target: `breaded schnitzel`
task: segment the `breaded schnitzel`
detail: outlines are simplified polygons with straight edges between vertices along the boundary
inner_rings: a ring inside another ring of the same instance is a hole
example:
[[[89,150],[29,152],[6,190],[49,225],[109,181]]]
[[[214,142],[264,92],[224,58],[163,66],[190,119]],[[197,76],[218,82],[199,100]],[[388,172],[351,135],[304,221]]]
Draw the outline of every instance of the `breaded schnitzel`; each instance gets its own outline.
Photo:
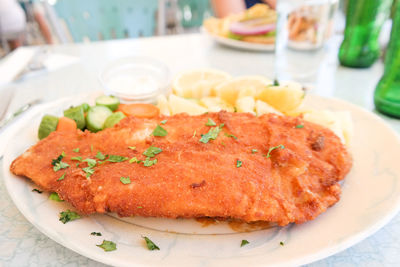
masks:
[[[73,133],[55,132],[32,147],[14,161],[10,168],[12,173],[28,177],[45,190],[57,192],[61,198],[69,202],[82,214],[111,211],[123,216],[135,215],[176,218],[213,217],[240,219],[247,222],[258,221],[276,222],[282,226],[292,222],[301,223],[313,219],[339,200],[341,191],[338,183],[350,170],[352,163],[351,157],[336,135],[331,131],[318,125],[304,121],[300,118],[286,117],[269,114],[258,117],[244,113],[230,113],[223,111],[195,116],[182,114],[151,119],[127,117],[113,128],[94,133],[77,131]]]

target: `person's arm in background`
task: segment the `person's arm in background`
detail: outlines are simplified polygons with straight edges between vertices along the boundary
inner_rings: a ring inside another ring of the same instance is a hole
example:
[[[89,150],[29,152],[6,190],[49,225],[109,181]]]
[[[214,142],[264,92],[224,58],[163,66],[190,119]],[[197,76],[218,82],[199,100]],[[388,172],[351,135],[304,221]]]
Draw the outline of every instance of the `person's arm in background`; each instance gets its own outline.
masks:
[[[212,7],[216,16],[216,17],[221,18],[227,16],[231,14],[239,13],[245,10],[246,6],[244,0],[211,0]]]

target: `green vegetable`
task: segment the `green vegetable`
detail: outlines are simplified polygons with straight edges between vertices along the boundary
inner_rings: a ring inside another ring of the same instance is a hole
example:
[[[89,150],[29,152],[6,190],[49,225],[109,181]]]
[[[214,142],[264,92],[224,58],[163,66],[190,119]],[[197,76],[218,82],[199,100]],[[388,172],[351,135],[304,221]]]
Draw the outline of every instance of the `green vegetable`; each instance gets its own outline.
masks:
[[[82,107],[84,112],[86,113],[90,108],[90,105],[88,103],[84,103],[80,105],[82,106],[80,107]]]
[[[225,136],[234,138],[236,141],[238,139],[235,135],[226,133],[225,134],[224,132]]]
[[[125,161],[129,159],[128,157],[125,157],[117,155],[109,155],[109,159],[108,157],[107,161],[117,163],[117,162],[121,162]]]
[[[114,96],[109,96],[103,95],[96,98],[95,102],[97,106],[104,106],[108,108],[113,111],[115,111],[118,107],[120,103],[119,99],[118,98]]]
[[[136,146],[128,146],[128,148],[132,150],[136,150]]]
[[[86,125],[84,113],[84,110],[82,106],[78,106],[76,107],[72,107],[64,111],[64,116],[74,120],[76,123],[78,128],[82,130],[84,129]]]
[[[168,120],[164,120],[159,123],[164,124],[167,122],[167,121]]]
[[[242,161],[238,160],[237,159],[236,166],[238,168],[242,166]]]
[[[89,178],[92,174],[93,176],[95,169],[94,171],[93,167],[87,167],[82,169],[86,174],[86,178]]]
[[[71,157],[71,160],[82,161],[82,157],[80,156],[76,156],[78,157]]]
[[[32,192],[36,192],[40,194],[44,193],[42,192],[44,191],[39,190],[35,188],[35,189],[32,190]]]
[[[151,158],[152,157],[153,157],[158,154],[162,152],[162,149],[161,149],[157,147],[150,146],[147,150],[143,152],[143,156],[144,155]]]
[[[236,34],[233,33],[229,31],[227,37],[231,39],[238,40],[244,39],[243,38],[244,36]]]
[[[250,243],[248,242],[250,241],[244,240],[242,240],[241,243],[240,247],[242,247]]]
[[[280,145],[273,147],[269,148],[268,152],[266,156],[268,158],[272,157],[271,156],[271,152],[276,149],[280,149],[279,148],[283,149],[286,148],[282,145]]]
[[[44,115],[39,126],[38,133],[38,137],[40,140],[48,136],[51,132],[56,131],[56,130],[58,123],[58,118],[54,116],[50,115]]]
[[[64,162],[60,161],[61,162],[57,162],[53,168],[54,171],[56,172],[60,170],[60,169],[64,169],[69,167],[69,164],[68,164]]]
[[[120,180],[122,184],[130,184],[131,182],[130,178],[128,177],[120,177]]]
[[[88,166],[93,168],[94,167],[95,167],[97,163],[95,159],[85,158],[87,159],[83,160],[83,162],[87,162]]]
[[[74,151],[72,152],[79,153],[80,149],[81,148],[76,148],[71,151]]]
[[[92,232],[91,235],[97,236],[101,236],[103,235],[99,232]]]
[[[65,154],[63,151],[56,159],[52,159],[51,165],[55,166],[58,162],[59,164],[63,158],[64,158]]]
[[[49,199],[55,201],[59,202],[63,202],[65,200],[60,199],[59,195],[55,192],[53,192],[49,195]]]
[[[95,245],[101,248],[105,251],[107,252],[116,250],[116,245],[115,243],[111,241],[103,240],[102,244],[98,245]]]
[[[124,113],[120,112],[114,112],[116,113],[112,113],[105,121],[104,124],[104,128],[111,128],[120,121],[127,116]]]
[[[149,238],[144,236],[145,237],[143,237],[146,243],[148,249],[151,250],[160,250],[158,246],[153,243]]]
[[[158,126],[153,130],[152,135],[154,136],[163,137],[167,135],[167,131],[162,127],[160,125],[156,125]]]
[[[72,221],[81,218],[79,214],[75,212],[68,210],[66,211],[60,212],[59,216],[59,220],[64,224],[70,221]]]
[[[140,163],[140,161],[135,157],[134,157],[130,159],[129,162],[130,163]]]
[[[304,125],[298,124],[300,125],[296,125],[295,128],[304,128]]]
[[[208,120],[206,124],[204,125],[209,126],[216,126],[216,123],[210,118],[208,118]]]
[[[210,139],[215,140],[218,136],[221,130],[224,125],[225,124],[220,124],[220,126],[211,128],[208,133],[202,135],[201,139],[199,141],[203,143],[208,143]]]
[[[274,79],[273,84],[273,86],[279,86],[280,84],[278,80],[276,79]]]
[[[86,119],[87,129],[91,131],[92,132],[97,132],[103,129],[104,128],[104,124],[106,120],[112,113],[112,111],[108,108],[104,106],[95,106],[90,108],[87,114]]]

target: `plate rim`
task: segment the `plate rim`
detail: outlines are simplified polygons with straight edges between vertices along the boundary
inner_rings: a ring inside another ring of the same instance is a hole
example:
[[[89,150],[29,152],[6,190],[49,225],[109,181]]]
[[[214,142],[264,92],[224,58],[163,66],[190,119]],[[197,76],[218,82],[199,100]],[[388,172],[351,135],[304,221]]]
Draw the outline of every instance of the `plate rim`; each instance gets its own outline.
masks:
[[[392,220],[400,212],[400,195],[386,214],[378,219],[368,227],[334,245],[308,255],[294,259],[288,262],[277,263],[276,266],[287,266],[308,264],[326,258],[343,251],[358,243],[374,234]],[[116,265],[112,258],[108,259],[107,254],[102,255],[99,253],[92,254],[89,250],[83,250],[69,242],[65,242],[59,238],[57,234],[53,233],[52,229],[48,229],[36,223],[34,218],[24,213],[24,209],[18,199],[10,192],[10,181],[6,174],[9,174],[8,157],[6,152],[3,159],[3,173],[4,177],[3,181],[7,192],[14,204],[24,217],[43,234],[57,243],[83,256],[98,262],[111,265]],[[335,97],[325,97],[312,94],[307,95],[314,100],[322,100],[339,102],[340,104],[347,105],[358,112],[371,117],[395,137],[400,145],[400,134],[395,131],[389,124],[376,114],[365,109],[357,105]],[[26,120],[45,110],[53,107],[61,102],[60,99],[39,105],[22,119],[18,121],[7,130],[10,133],[14,133],[19,129],[18,125],[24,125]],[[74,97],[62,98],[66,102],[70,101]],[[9,151],[10,143],[5,147],[5,152]],[[144,266],[139,263],[132,263],[129,265]],[[8,140],[14,136],[10,134]],[[258,266],[264,266],[261,262]],[[117,266],[125,266],[125,264],[121,264]]]

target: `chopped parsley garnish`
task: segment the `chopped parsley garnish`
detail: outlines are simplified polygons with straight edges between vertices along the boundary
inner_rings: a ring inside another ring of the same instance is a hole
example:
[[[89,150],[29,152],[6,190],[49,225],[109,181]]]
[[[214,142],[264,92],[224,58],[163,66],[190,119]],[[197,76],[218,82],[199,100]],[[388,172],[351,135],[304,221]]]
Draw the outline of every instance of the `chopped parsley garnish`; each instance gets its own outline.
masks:
[[[86,174],[86,178],[89,178],[92,174],[93,176],[95,169],[94,171],[93,167],[87,167],[82,169]]]
[[[224,128],[224,124],[220,124],[220,126],[211,128],[208,133],[202,135],[201,139],[199,141],[203,143],[207,143],[211,140],[215,140],[218,136],[222,128],[223,126]]]
[[[284,246],[284,242],[281,241],[280,244],[282,246]]]
[[[66,174],[65,172],[61,177],[56,180],[59,181],[60,181],[64,179]]]
[[[164,124],[167,122],[167,121],[168,120],[164,120],[159,123]]]
[[[204,125],[209,126],[216,126],[216,123],[210,118],[208,118],[208,120],[206,124]]]
[[[298,125],[296,125],[295,128],[304,128],[304,125],[300,124]]]
[[[96,236],[101,236],[103,235],[99,232],[91,232],[91,235]]]
[[[242,166],[242,161],[238,160],[237,159],[236,166],[238,168]]]
[[[62,223],[66,224],[67,222],[75,220],[81,218],[79,214],[75,212],[68,210],[66,211],[60,212],[59,217],[60,217],[59,219]]]
[[[129,159],[128,157],[125,157],[117,155],[109,155],[109,157],[106,161],[117,163],[117,162],[121,162],[125,161]]]
[[[144,236],[145,237],[143,237],[146,243],[148,249],[151,250],[160,250],[158,246],[153,243],[149,238]]]
[[[80,163],[76,163],[76,167],[79,167]]]
[[[132,150],[136,150],[136,146],[128,146],[128,148]]]
[[[120,177],[120,180],[122,184],[130,184],[131,182],[130,178],[128,177]]]
[[[69,164],[68,164],[64,162],[61,161],[56,163],[55,164],[53,168],[54,171],[56,172],[60,170],[60,169],[64,169],[69,167]]]
[[[147,157],[145,161],[143,161],[143,165],[146,167],[149,167],[156,164],[157,163],[157,159],[151,160],[150,161],[150,157]]]
[[[234,138],[236,141],[238,139],[235,135],[226,133],[225,134],[224,132],[225,136]]]
[[[59,202],[63,202],[65,200],[60,199],[59,195],[55,192],[53,192],[49,195],[49,199],[55,201]]]
[[[140,163],[140,161],[135,157],[134,157],[130,159],[129,162],[130,163]]]
[[[272,157],[271,156],[271,152],[276,149],[280,149],[279,148],[283,149],[286,148],[282,145],[277,145],[279,146],[276,146],[269,148],[268,152],[266,156],[268,158]]]
[[[71,157],[71,160],[80,161],[82,161],[82,157],[80,156],[76,156],[78,157]]]
[[[90,146],[91,152],[93,152],[93,145]]]
[[[252,149],[251,152],[253,154],[258,152],[258,150],[256,149]]]
[[[276,79],[274,79],[273,84],[275,86],[279,86],[280,84],[278,80]]]
[[[196,136],[197,130],[195,130],[193,136],[194,138]]]
[[[242,240],[241,243],[240,247],[242,247],[250,243],[248,242],[250,241],[244,240]]]
[[[40,190],[35,188],[35,189],[32,190],[32,192],[36,192],[40,194],[41,194],[44,192]]]
[[[60,163],[63,158],[64,158],[65,154],[63,151],[56,159],[52,159],[52,163],[50,163],[54,166],[56,166],[57,163]]]
[[[79,153],[80,149],[81,148],[76,148],[71,150],[74,152]]]
[[[152,134],[153,136],[162,137],[166,136],[168,134],[167,132],[164,128],[159,125],[157,125],[157,127],[153,130]]]
[[[115,243],[111,241],[103,240],[102,244],[98,245],[95,245],[101,248],[105,251],[107,252],[116,250],[117,248],[116,249],[116,245]]]
[[[140,209],[144,207],[139,206],[136,208]]]
[[[100,160],[105,160],[106,158],[106,154],[105,156],[102,152],[98,151],[96,155],[96,158]]]
[[[83,162],[87,162],[88,166],[92,168],[96,166],[97,163],[95,159],[85,158],[87,159],[83,160]]]
[[[161,149],[157,147],[150,146],[148,149],[143,152],[143,156],[144,154],[147,157],[151,157],[149,158],[153,157],[158,154],[162,152],[162,149]]]

